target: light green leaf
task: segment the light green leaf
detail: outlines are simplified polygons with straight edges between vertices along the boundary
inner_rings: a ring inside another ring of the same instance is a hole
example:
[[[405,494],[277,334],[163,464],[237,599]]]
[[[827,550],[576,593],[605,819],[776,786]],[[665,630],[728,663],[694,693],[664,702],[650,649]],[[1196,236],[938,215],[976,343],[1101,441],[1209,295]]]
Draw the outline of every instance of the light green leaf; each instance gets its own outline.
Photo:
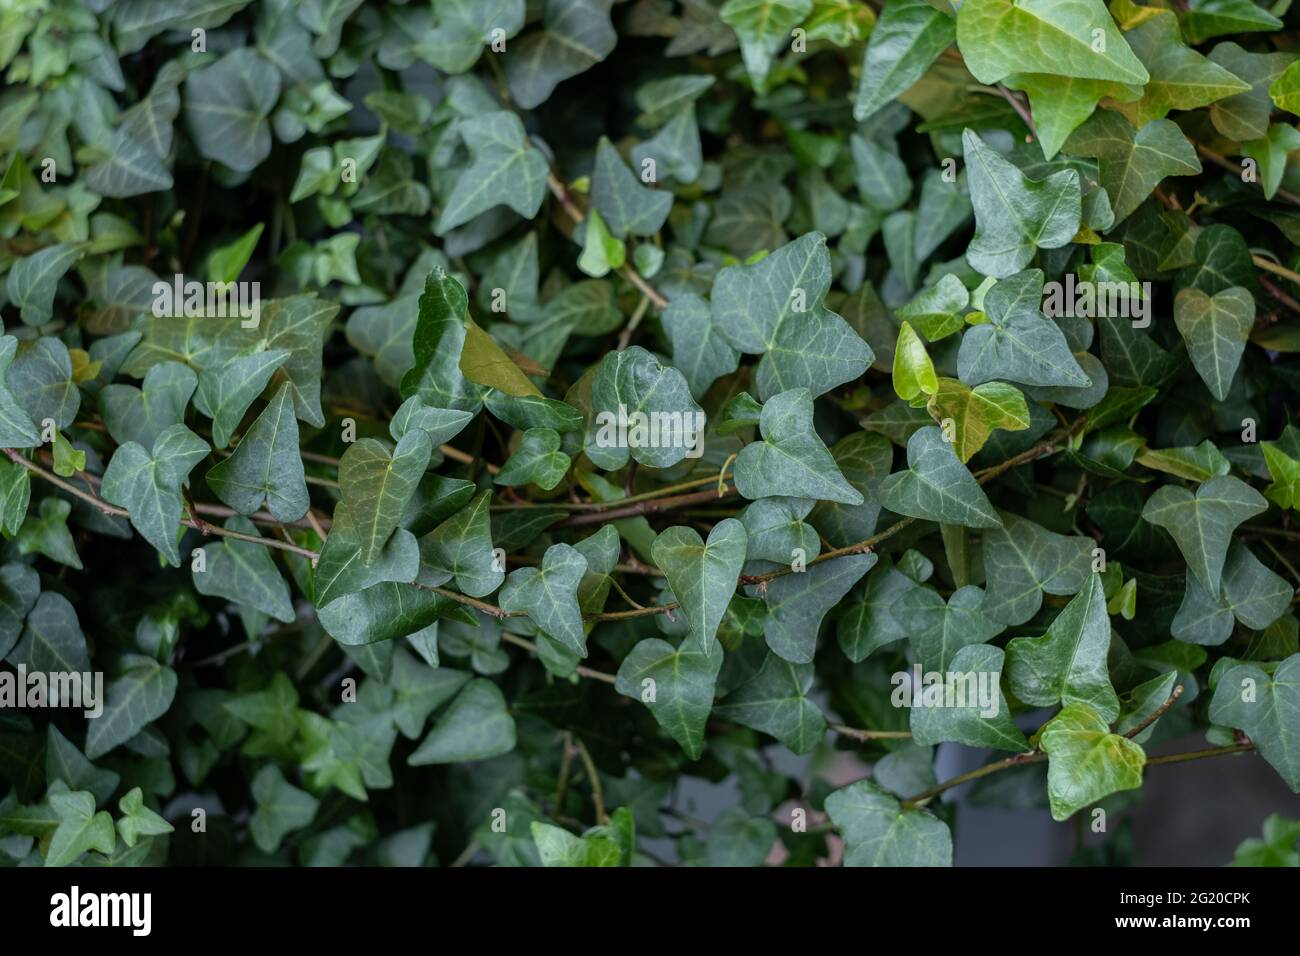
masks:
[[[933,363],[919,337],[908,321],[902,321],[893,357],[892,382],[896,394],[905,401],[911,401],[921,395],[934,395],[938,388],[938,380]]]
[[[612,840],[596,837],[578,837],[557,826],[533,820],[530,825],[530,830],[543,866],[548,867],[612,867],[618,865],[621,852],[618,844]]]
[[[783,47],[788,47],[791,41],[791,30],[802,22],[812,10],[812,0],[728,0],[719,11],[720,19],[734,30],[740,41],[741,52],[749,78],[758,94],[768,90],[768,80],[774,56]]]
[[[1143,96],[1133,104],[1120,104],[1119,109],[1127,114],[1135,126],[1141,127],[1151,120],[1163,117],[1173,110],[1192,110],[1250,90],[1250,84],[1185,45],[1181,40],[1177,17],[1172,11],[1162,10],[1144,19],[1124,34],[1151,77],[1144,87]]]
[[[987,382],[972,389],[958,380],[940,377],[927,405],[930,415],[945,428],[951,421],[954,449],[962,463],[968,462],[986,443],[994,430],[1022,431],[1030,427],[1030,414],[1023,395],[1016,387],[1004,382]]]
[[[249,829],[255,844],[264,854],[276,853],[287,834],[308,826],[315,819],[320,803],[315,797],[289,783],[277,765],[272,763],[264,766],[252,780],[251,789],[256,807],[249,821]]]
[[[1042,730],[1039,745],[1049,754],[1048,793],[1053,819],[1063,822],[1077,811],[1119,791],[1135,789],[1141,786],[1146,757],[1142,747],[1133,741],[1109,731],[1107,720],[1086,703],[1068,703]]]
[[[1141,87],[1101,80],[1033,73],[1009,76],[1005,82],[1013,88],[1024,90],[1030,99],[1034,124],[1045,159],[1051,160],[1059,151],[1075,129],[1092,115],[1100,99],[1108,98],[1120,102],[1132,101],[1140,96]]]
[[[141,837],[157,836],[175,831],[174,827],[161,816],[144,805],[143,790],[138,786],[128,791],[119,801],[118,805],[122,815],[116,822],[117,832],[128,847],[134,847]]]
[[[112,854],[116,840],[112,817],[105,811],[95,812],[95,797],[90,792],[62,789],[49,792],[47,799],[51,810],[59,821],[45,852],[44,866],[64,867],[74,863],[86,852],[93,850],[106,854]]]

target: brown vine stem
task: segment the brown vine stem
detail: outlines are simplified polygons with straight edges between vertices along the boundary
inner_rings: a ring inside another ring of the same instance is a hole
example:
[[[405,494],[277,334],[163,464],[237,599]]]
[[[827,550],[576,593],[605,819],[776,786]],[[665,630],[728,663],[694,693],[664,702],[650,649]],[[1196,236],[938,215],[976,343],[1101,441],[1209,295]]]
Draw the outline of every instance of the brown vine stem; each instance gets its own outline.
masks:
[[[571,527],[603,523],[623,518],[640,516],[688,507],[697,504],[716,501],[735,492],[734,486],[726,486],[720,495],[718,489],[712,488],[690,493],[660,498],[646,499],[633,504],[604,511],[579,513],[557,522],[553,527]],[[619,499],[616,503],[620,504],[626,499]]]
[[[882,739],[910,739],[912,735],[910,731],[866,730],[862,730],[839,724],[830,724],[827,728],[836,733],[856,740],[867,741]]]
[[[564,501],[544,502],[510,503],[490,506],[492,511],[533,510],[543,510],[606,511],[645,501],[647,501],[706,486],[715,485],[723,473],[719,472],[710,476],[669,485],[627,497],[603,501],[591,501],[569,502]]]
[[[1123,735],[1131,740],[1164,715],[1176,702],[1183,695],[1184,687],[1180,684],[1175,687],[1168,698],[1156,709],[1134,727]]]

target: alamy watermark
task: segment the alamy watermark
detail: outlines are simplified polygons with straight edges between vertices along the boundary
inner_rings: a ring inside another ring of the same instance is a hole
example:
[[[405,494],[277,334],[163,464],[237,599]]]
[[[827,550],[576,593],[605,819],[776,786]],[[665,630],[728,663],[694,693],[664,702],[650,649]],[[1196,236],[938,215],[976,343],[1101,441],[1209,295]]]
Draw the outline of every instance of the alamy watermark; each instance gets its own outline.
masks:
[[[924,671],[919,663],[914,665],[911,672],[903,671],[895,672],[890,678],[895,690],[891,693],[891,704],[896,707],[941,708],[979,708],[979,716],[983,718],[997,717],[1000,709],[1000,672],[974,671]]]
[[[1131,319],[1134,328],[1147,328],[1151,321],[1152,283],[1144,281],[1122,282],[1076,280],[1074,273],[1066,273],[1063,282],[1052,281],[1044,284],[1042,312],[1049,317],[1115,317]]]
[[[595,446],[602,448],[686,448],[685,458],[698,459],[704,454],[702,438],[706,417],[704,411],[686,412],[657,412],[628,411],[626,405],[620,403],[617,411],[601,411],[594,416],[597,427]]]
[[[260,282],[200,282],[196,280],[186,281],[182,274],[175,274],[171,283],[159,280],[152,287],[153,300],[152,312],[155,317],[238,317],[242,328],[255,329],[260,323]]]
[[[22,708],[68,707],[82,709],[86,718],[97,718],[102,714],[104,701],[103,684],[103,672],[28,671],[25,665],[17,664],[15,672],[0,671],[0,709]]]

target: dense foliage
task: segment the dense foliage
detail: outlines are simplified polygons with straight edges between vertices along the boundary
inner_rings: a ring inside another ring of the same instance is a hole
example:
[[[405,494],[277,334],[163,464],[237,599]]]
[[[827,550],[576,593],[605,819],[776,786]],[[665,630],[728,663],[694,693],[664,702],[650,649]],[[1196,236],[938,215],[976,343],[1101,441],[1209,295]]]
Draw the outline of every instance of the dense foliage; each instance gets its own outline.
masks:
[[[949,865],[960,834],[937,752],[979,768],[962,797],[983,806],[1040,807],[1109,841],[1159,762],[1215,757],[1225,773],[1265,760],[1292,791],[1300,789],[1300,667],[1294,599],[1300,553],[1300,430],[1289,421],[1300,399],[1300,15],[1249,0],[934,0],[488,0],[16,0],[0,8],[0,290],[5,334],[0,340],[0,661],[0,862],[33,864],[198,862],[804,865]],[[1273,817],[1238,861],[1296,864],[1297,824]],[[63,675],[103,673],[102,714],[79,705]],[[728,805],[700,820],[693,800],[707,791]]]

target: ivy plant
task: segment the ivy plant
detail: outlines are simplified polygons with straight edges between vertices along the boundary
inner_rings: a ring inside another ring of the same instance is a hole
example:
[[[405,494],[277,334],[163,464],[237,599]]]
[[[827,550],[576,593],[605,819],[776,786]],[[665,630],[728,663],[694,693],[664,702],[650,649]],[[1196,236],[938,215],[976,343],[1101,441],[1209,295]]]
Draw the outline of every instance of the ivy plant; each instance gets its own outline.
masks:
[[[0,862],[10,865],[213,863],[586,866],[951,865],[963,842],[958,802],[1040,813],[1081,835],[1076,862],[1129,862],[1128,817],[1163,764],[1202,758],[1300,792],[1300,426],[1300,13],[1265,0],[521,0],[402,2],[31,0],[0,9],[0,663]],[[1297,866],[1295,820],[1247,820],[1236,864]]]

